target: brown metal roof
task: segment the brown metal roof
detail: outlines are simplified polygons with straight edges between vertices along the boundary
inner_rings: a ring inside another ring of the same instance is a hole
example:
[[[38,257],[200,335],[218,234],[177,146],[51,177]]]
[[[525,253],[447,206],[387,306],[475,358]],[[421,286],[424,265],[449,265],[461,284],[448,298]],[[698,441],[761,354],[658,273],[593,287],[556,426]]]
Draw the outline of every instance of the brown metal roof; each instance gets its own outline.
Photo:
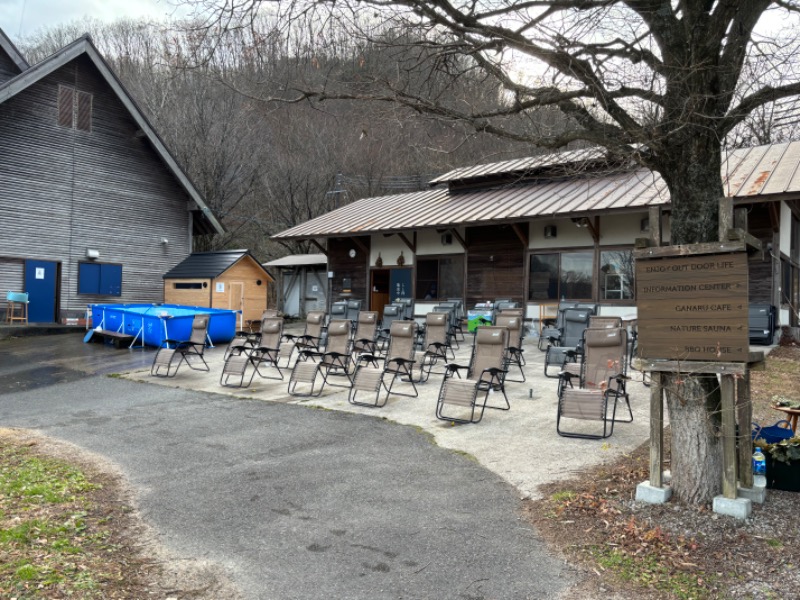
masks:
[[[530,157],[455,169],[429,182],[433,184],[478,179],[502,174],[507,175],[531,173],[545,167],[552,167],[557,166],[565,168],[573,167],[573,169],[585,164],[608,160],[608,150],[600,147],[594,147],[583,149],[563,152],[555,154],[551,153]]]
[[[669,192],[661,176],[643,167],[633,170],[614,172],[607,171],[560,179],[543,179],[471,190],[455,193],[443,188],[419,192],[362,199],[273,236],[277,238],[307,238],[344,236],[463,225],[521,221],[539,217],[560,217],[611,212],[626,212],[669,203]],[[734,198],[773,197],[788,194],[800,195],[800,141],[731,151],[723,160],[722,179],[727,195]],[[517,172],[518,161],[509,161],[485,168],[480,176]],[[601,151],[593,149],[567,153],[568,162],[596,159]],[[459,182],[474,176],[467,168],[443,176]],[[529,159],[542,165],[553,160],[551,156]]]

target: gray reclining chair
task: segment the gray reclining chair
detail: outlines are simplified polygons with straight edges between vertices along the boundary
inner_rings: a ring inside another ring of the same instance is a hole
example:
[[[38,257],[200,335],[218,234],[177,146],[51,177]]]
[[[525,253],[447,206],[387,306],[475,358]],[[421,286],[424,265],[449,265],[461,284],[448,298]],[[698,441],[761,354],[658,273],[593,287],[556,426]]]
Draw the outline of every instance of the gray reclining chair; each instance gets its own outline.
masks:
[[[545,377],[558,377],[566,362],[577,362],[580,344],[584,331],[588,326],[589,319],[591,315],[590,311],[586,309],[571,308],[564,311],[564,326],[558,344],[550,343],[546,350],[544,369]],[[553,375],[551,372],[551,366],[557,369]]]

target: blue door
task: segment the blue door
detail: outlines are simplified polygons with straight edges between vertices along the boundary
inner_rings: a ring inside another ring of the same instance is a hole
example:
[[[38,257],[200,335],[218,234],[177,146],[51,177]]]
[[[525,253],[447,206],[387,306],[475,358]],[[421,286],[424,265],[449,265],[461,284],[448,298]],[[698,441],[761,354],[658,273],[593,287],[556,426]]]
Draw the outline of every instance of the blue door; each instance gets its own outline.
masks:
[[[58,263],[46,261],[25,260],[25,290],[29,295],[28,322],[51,323],[56,321],[56,298]]]

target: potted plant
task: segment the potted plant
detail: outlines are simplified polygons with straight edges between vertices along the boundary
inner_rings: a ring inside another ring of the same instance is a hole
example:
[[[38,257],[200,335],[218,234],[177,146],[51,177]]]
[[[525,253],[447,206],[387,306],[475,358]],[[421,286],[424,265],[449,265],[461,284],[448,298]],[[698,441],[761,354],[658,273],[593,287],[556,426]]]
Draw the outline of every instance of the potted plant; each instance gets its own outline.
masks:
[[[755,445],[761,448],[766,460],[766,476],[768,488],[789,491],[800,492],[800,437],[793,437],[776,443],[768,444],[758,439]]]

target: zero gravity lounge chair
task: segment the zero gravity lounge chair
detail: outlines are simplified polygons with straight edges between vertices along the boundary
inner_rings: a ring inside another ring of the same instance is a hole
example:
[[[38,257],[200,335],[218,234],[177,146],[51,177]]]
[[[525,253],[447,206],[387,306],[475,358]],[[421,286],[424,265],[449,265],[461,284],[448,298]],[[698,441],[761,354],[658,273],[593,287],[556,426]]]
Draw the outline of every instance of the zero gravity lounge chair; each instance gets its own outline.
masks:
[[[378,313],[374,311],[359,311],[358,317],[353,335],[353,342],[352,353],[356,356],[364,353],[369,354],[375,354],[377,351],[377,345],[376,338],[378,331],[377,327],[378,323]]]
[[[326,313],[320,310],[312,310],[307,313],[304,333],[301,335],[283,334],[283,340],[294,342],[294,345],[289,355],[289,363],[291,363],[291,358],[292,354],[296,349],[299,353],[304,350],[309,350],[318,351],[322,343],[325,323]]]
[[[256,346],[243,348],[239,351],[233,351],[226,357],[220,379],[220,385],[228,387],[248,387],[257,372],[261,378],[272,379],[284,379],[279,364],[284,319],[281,317],[263,318],[260,325],[260,336]],[[277,370],[277,376],[269,376],[260,370],[266,367],[271,367]],[[254,368],[245,384],[247,370],[250,365]],[[232,383],[230,379],[238,377],[238,383]]]
[[[564,311],[564,323],[563,332],[558,340],[552,340],[546,349],[544,369],[545,376],[557,378],[565,363],[569,361],[576,361],[578,354],[578,348],[592,313],[587,309],[570,308]],[[553,375],[550,371],[550,367],[555,367],[559,370]]]
[[[566,437],[576,437],[592,439],[602,439],[612,435],[615,422],[631,422],[633,417],[628,396],[625,389],[625,360],[627,348],[627,337],[625,328],[586,329],[585,338],[585,355],[580,378],[580,388],[575,388],[571,381],[573,377],[567,372],[562,373],[562,378],[567,380],[560,383],[557,419],[557,434]],[[565,430],[561,423],[563,418],[600,421],[604,425],[601,433],[586,433],[582,431]],[[629,415],[621,420],[616,417],[617,405],[621,398],[625,402]]]
[[[375,355],[362,354],[359,358],[353,378],[353,384],[347,400],[352,404],[371,407],[383,407],[391,394],[417,398],[418,394],[413,377],[416,332],[417,326],[415,321],[398,320],[392,322],[386,355],[383,359]],[[397,379],[411,384],[414,393],[392,391]],[[357,399],[359,392],[372,395],[372,400],[368,402]],[[382,389],[387,392],[381,402]],[[383,367],[378,365],[383,361]]]
[[[431,312],[426,315],[424,340],[422,346],[423,353],[420,365],[420,375],[419,380],[422,382],[427,381],[434,365],[440,362],[445,363],[448,359],[448,352],[453,353],[449,343],[450,337],[450,318],[448,312]]]
[[[196,314],[193,319],[190,340],[181,341],[164,339],[156,354],[150,370],[150,376],[171,377],[176,375],[181,364],[186,363],[191,369],[209,372],[209,367],[203,356],[206,345],[208,326],[211,315],[205,314]]]
[[[352,358],[351,321],[346,319],[335,319],[330,322],[328,329],[327,345],[324,351],[308,349],[301,350],[293,368],[288,386],[288,393],[293,396],[307,397],[320,395],[326,383],[341,387],[351,387],[349,370]],[[337,384],[331,383],[328,378],[333,375],[344,375],[347,380],[347,384]],[[322,381],[317,390],[316,384],[318,374],[322,374]],[[298,385],[302,386],[298,392]]]
[[[522,347],[523,334],[522,317],[514,314],[501,313],[496,316],[496,326],[506,327],[509,333],[507,351],[507,367],[514,365],[519,369],[521,376],[521,380],[511,379],[506,376],[506,381],[521,382],[525,382],[525,375],[523,369],[525,365],[525,360],[523,356],[524,351]]]
[[[505,368],[508,331],[506,327],[485,326],[478,329],[470,365],[466,366],[451,364],[447,365],[437,401],[436,414],[437,419],[459,423],[476,423],[481,421],[485,408],[509,410],[510,406],[504,387]],[[505,406],[488,406],[489,395],[497,391],[501,392]],[[460,379],[459,370],[467,370],[467,379]]]

